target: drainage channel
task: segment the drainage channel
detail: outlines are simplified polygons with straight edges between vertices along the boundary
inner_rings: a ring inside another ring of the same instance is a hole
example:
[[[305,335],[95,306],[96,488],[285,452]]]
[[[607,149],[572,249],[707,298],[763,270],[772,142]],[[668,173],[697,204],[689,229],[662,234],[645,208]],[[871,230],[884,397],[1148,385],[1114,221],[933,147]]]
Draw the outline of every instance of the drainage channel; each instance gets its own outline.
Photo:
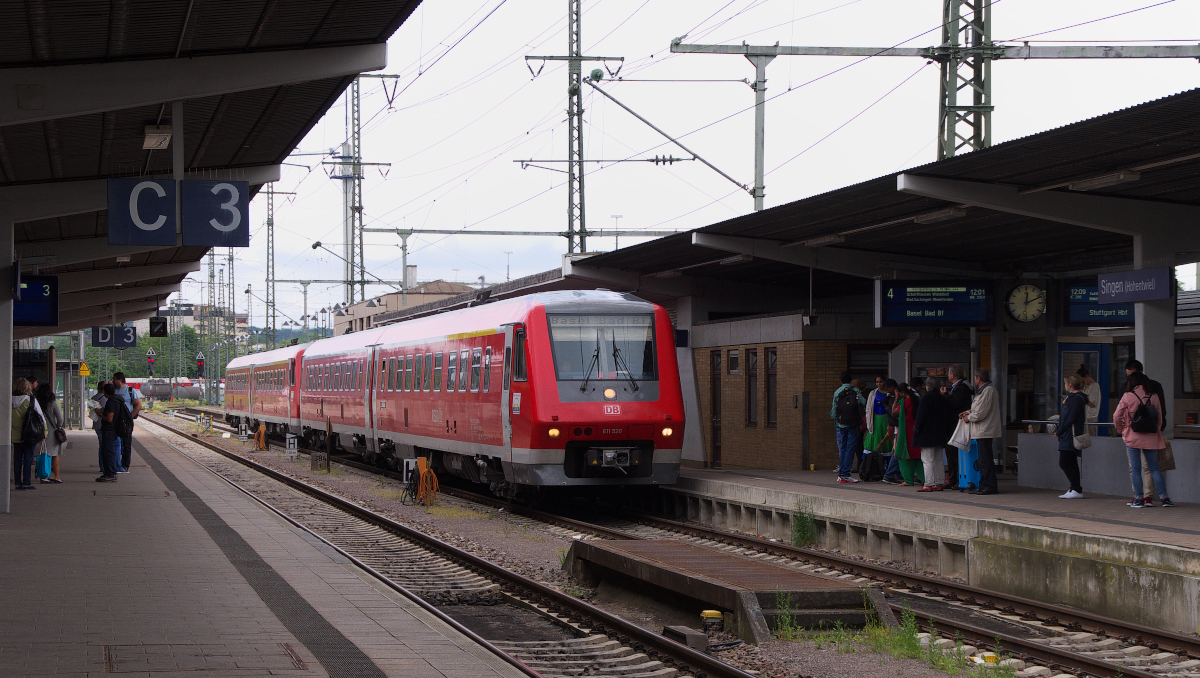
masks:
[[[637,626],[593,606],[328,493],[159,422],[146,422],[145,429],[301,528],[321,539],[394,589],[415,600],[482,645],[502,655],[531,675],[553,676],[608,675],[637,678],[750,678],[750,674]],[[490,626],[497,627],[499,617],[511,615],[511,627],[529,623],[521,614],[531,612],[561,631],[557,637],[520,641],[485,640],[453,613],[486,608]]]

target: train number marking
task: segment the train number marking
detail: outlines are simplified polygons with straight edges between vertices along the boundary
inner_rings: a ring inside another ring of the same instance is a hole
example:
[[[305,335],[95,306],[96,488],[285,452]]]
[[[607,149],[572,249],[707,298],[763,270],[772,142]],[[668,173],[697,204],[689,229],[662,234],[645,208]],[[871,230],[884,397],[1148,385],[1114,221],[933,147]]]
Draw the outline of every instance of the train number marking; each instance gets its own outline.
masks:
[[[620,415],[621,413],[620,404],[605,404],[603,412],[606,415]]]
[[[602,429],[602,434],[609,435],[618,435],[623,433],[623,429],[617,428],[612,429]]]

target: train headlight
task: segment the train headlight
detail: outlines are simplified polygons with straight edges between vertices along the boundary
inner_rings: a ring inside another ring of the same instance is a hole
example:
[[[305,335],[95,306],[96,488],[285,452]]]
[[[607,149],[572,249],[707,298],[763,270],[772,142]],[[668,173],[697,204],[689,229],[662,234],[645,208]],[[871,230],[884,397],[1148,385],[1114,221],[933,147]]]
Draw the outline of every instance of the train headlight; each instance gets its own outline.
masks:
[[[670,437],[673,433],[673,429],[669,427],[665,427],[667,428],[662,429],[662,436],[665,437]]]
[[[606,399],[613,399],[616,397],[616,393],[614,389],[608,388],[602,393]]]
[[[562,432],[557,428],[550,428],[547,433],[550,438],[558,438]]]

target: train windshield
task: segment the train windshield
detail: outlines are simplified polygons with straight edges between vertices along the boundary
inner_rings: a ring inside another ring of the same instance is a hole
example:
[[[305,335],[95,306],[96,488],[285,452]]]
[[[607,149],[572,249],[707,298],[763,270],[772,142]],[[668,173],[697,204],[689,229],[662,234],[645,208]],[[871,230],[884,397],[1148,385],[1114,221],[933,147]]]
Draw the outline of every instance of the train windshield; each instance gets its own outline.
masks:
[[[548,314],[549,329],[558,380],[615,379],[651,380],[656,379],[654,328],[653,315],[582,315]]]

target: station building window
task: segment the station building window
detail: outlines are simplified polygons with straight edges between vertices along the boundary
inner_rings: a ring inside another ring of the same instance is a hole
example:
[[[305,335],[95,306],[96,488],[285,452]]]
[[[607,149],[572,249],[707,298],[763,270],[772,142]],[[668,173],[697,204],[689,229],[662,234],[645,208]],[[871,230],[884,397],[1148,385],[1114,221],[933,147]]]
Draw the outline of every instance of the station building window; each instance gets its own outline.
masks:
[[[1194,397],[1200,396],[1200,341],[1185,341],[1182,345],[1183,390],[1186,395]],[[1113,347],[1114,358],[1113,363],[1115,368],[1117,363],[1116,356],[1116,343]],[[1122,377],[1124,374],[1124,363],[1129,359],[1127,358],[1120,363]],[[1126,379],[1121,379],[1122,388]]]
[[[878,347],[858,347],[850,346],[848,350],[848,363],[847,368],[851,374],[851,378],[859,380],[866,384],[868,389],[873,389],[876,377],[883,375],[888,376],[888,361],[890,352],[886,349]]]
[[[731,349],[728,353],[727,363],[728,373],[731,374],[739,374],[740,364],[740,355],[738,349]]]
[[[778,413],[777,392],[778,380],[777,369],[778,365],[777,354],[777,349],[773,347],[765,348],[766,374],[766,427],[773,429],[778,426]]]
[[[746,349],[746,423],[747,427],[758,427],[758,387],[759,383],[758,364],[758,349]]]

